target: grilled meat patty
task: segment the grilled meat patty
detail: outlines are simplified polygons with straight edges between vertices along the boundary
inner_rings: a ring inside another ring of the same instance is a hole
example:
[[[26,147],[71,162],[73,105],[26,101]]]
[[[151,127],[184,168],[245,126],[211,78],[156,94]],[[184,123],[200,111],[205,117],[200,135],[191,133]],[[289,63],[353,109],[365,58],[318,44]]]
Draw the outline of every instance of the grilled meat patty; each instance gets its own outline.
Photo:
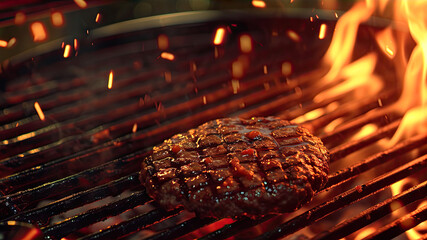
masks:
[[[172,209],[182,205],[189,210],[194,211],[201,217],[235,217],[244,215],[254,218],[271,213],[280,213],[294,211],[311,200],[313,196],[327,181],[329,153],[318,137],[312,135],[304,128],[273,117],[256,117],[247,120],[236,118],[227,118],[210,121],[185,133],[175,135],[154,148],[152,155],[143,160],[140,178],[150,196],[165,209]]]

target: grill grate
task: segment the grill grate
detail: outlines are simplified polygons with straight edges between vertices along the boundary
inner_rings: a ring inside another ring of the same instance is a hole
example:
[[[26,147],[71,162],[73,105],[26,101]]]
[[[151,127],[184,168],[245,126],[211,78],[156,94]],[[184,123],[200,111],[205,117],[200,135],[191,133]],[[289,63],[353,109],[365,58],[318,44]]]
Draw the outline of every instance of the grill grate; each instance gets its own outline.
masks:
[[[221,46],[211,46],[212,36],[219,22],[210,22],[145,30],[123,34],[126,41],[118,42],[112,37],[82,40],[81,53],[73,58],[56,61],[61,55],[57,50],[14,65],[1,105],[3,113],[0,117],[0,222],[13,220],[32,223],[51,239],[113,239],[123,237],[135,238],[140,230],[150,230],[149,239],[170,239],[184,236],[220,239],[237,236],[255,225],[263,229],[256,239],[270,239],[284,237],[329,218],[336,218],[343,210],[387,192],[391,184],[410,176],[416,176],[419,181],[417,185],[397,195],[384,197],[359,215],[346,217],[344,221],[333,228],[322,229],[315,239],[343,238],[396,211],[389,206],[397,200],[404,208],[425,198],[426,184],[425,174],[427,136],[415,136],[387,150],[376,149],[365,157],[362,152],[372,147],[382,139],[392,136],[401,121],[402,117],[385,107],[396,100],[396,88],[386,89],[377,97],[367,98],[361,102],[354,102],[351,94],[344,94],[318,102],[312,102],[315,95],[334,86],[321,84],[317,79],[326,72],[318,63],[327,46],[323,41],[316,38],[314,31],[321,24],[291,19],[284,21],[261,18],[256,21],[234,20],[226,21],[222,18],[221,26],[229,26],[230,30],[227,43]],[[188,213],[181,208],[167,212],[157,207],[146,194],[138,179],[139,166],[143,157],[148,155],[152,146],[173,135],[212,119],[229,116],[245,117],[274,115],[291,120],[313,110],[326,107],[337,102],[340,108],[303,123],[320,137],[331,150],[331,172],[327,185],[309,205],[289,215],[269,215],[257,220],[242,218],[202,231],[208,225],[223,222],[212,219],[202,219]],[[398,219],[390,220],[370,238],[376,239],[396,236],[426,220],[425,206]],[[133,215],[98,232],[89,232],[87,228],[110,217],[129,212],[142,206],[150,209],[142,211],[135,210]],[[161,51],[157,49],[156,36],[164,33],[168,34],[170,46],[167,51],[174,54],[176,60],[170,61],[160,58]],[[85,210],[55,222],[54,217],[105,198],[119,195],[123,197]],[[254,50],[250,53],[240,53],[238,42],[240,34],[248,34],[253,37]],[[230,67],[236,60],[249,63],[237,85]],[[375,124],[379,127],[377,131],[355,141],[350,137],[367,124]],[[287,29],[300,29],[301,42],[293,42],[286,34]],[[283,62],[292,62],[293,78],[284,77],[281,67]],[[362,32],[358,44],[370,46],[372,41],[362,33],[372,31],[369,26]],[[334,131],[326,132],[325,127],[332,121],[340,118],[344,120]],[[36,100],[47,116],[42,122],[33,107]],[[113,89],[107,90],[108,72],[112,69],[114,73]],[[362,158],[349,163],[345,160],[356,153],[362,154]],[[405,228],[399,226],[409,218],[417,220]],[[406,159],[398,168],[395,163],[400,159]],[[378,97],[382,102],[383,107],[378,104]],[[162,222],[166,227],[158,227]]]

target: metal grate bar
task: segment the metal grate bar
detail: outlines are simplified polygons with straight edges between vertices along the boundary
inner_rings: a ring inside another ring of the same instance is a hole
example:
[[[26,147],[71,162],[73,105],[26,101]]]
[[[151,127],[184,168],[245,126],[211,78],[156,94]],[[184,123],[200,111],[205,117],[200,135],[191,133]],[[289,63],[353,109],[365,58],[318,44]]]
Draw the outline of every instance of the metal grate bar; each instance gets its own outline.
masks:
[[[400,124],[400,119],[379,129],[373,133],[361,139],[343,144],[337,147],[333,148],[330,152],[330,163],[334,162],[342,158],[375,142],[394,133]]]
[[[371,157],[344,170],[335,173],[329,176],[327,184],[324,188],[327,189],[337,184],[340,184],[353,178],[361,173],[371,169],[388,161],[398,156],[420,147],[427,144],[427,135],[420,135],[411,138],[393,147],[382,152],[376,154]]]
[[[92,224],[106,219],[110,216],[114,216],[119,214],[127,210],[146,203],[150,200],[144,189],[143,191],[135,192],[130,196],[113,202],[97,208],[91,209],[86,212],[82,213],[50,226],[45,227],[41,229],[44,234],[51,237],[58,239],[67,235],[79,229]]]
[[[419,171],[427,167],[427,155],[424,155],[388,173],[368,182],[360,188],[354,188],[333,198],[332,200],[315,207],[296,217],[278,226],[273,230],[265,233],[255,238],[256,239],[276,239],[295,232],[304,227],[330,214],[343,207],[358,201],[381,190],[395,182]]]
[[[122,237],[141,229],[145,228],[159,221],[167,219],[178,214],[182,212],[182,208],[180,208],[167,212],[164,210],[159,208],[149,212],[150,213],[140,215],[128,220],[121,223],[117,224],[93,234],[80,238],[78,240],[84,240],[107,239],[117,239],[118,237]]]
[[[415,227],[421,223],[427,221],[427,205],[424,205],[405,216],[400,218],[393,222],[378,230],[364,239],[369,240],[374,240],[390,239],[396,237],[406,231],[410,229]],[[425,234],[424,236],[419,239],[425,239]],[[425,192],[427,190],[424,190],[424,194]],[[424,196],[425,198],[425,193]]]
[[[66,197],[57,201],[50,203],[43,207],[29,210],[25,211],[4,220],[9,220],[24,221],[39,225],[46,225],[51,217],[58,214],[94,201],[99,200],[108,196],[114,196],[119,194],[124,191],[122,190],[140,186],[140,182],[138,178],[139,172],[132,174],[110,182]]]
[[[384,161],[391,159],[399,155],[407,152],[421,146],[426,144],[427,136],[422,136],[414,137],[400,144],[393,148],[377,154],[369,158],[363,162],[350,167],[345,170],[337,172],[330,176],[326,185],[322,191],[329,189],[343,183],[344,182],[377,165],[384,163]],[[222,228],[203,237],[202,239],[224,239],[232,236],[237,233],[243,229],[254,226],[271,219],[275,215],[268,215],[260,219],[256,220],[247,219],[239,220],[234,223],[227,225]]]
[[[399,207],[405,206],[411,203],[424,198],[427,191],[427,182],[424,182],[402,193],[387,199],[384,201],[374,206],[359,214],[359,215],[340,224],[335,227],[327,232],[318,235],[313,239],[319,240],[336,239],[340,239],[346,236],[351,233],[356,231],[369,224],[389,214],[398,209],[394,208],[391,208],[391,204],[396,201],[400,202]],[[379,239],[390,239],[393,238],[389,235],[384,236],[384,238]],[[425,214],[424,217],[427,217]]]
[[[13,206],[18,209],[23,209],[33,203],[46,198],[52,197],[73,191],[77,186],[81,188],[87,188],[95,186],[97,184],[110,180],[110,178],[119,177],[129,173],[138,167],[141,155],[136,154],[123,158],[121,158],[103,165],[86,170],[81,173],[69,176],[53,182],[46,183],[37,187],[19,192],[0,198],[0,203],[2,215],[7,217],[12,213],[8,210],[9,206]]]
[[[174,226],[164,231],[150,237],[145,240],[165,240],[174,239],[203,227],[216,221],[216,219],[210,218],[202,218],[202,219],[195,217]]]

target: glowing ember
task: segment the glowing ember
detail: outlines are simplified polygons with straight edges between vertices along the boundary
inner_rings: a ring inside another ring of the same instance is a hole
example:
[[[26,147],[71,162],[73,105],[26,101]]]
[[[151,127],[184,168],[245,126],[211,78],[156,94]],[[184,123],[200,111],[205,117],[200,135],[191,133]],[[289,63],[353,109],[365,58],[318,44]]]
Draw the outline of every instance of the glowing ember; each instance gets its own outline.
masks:
[[[71,47],[68,43],[67,45],[65,45],[63,56],[64,58],[68,58],[70,55]]]
[[[113,72],[114,71],[110,70],[108,81],[108,89],[111,89],[112,88],[113,80]]]
[[[286,33],[289,38],[295,42],[300,42],[301,40],[300,36],[294,31],[292,30],[288,30]]]
[[[21,12],[17,12],[15,16],[15,17],[14,21],[16,25],[20,25],[25,23],[26,19],[26,17],[25,13]]]
[[[53,25],[57,27],[63,26],[64,24],[64,20],[63,16],[61,12],[53,12],[51,15],[51,20]]]
[[[7,47],[11,47],[15,45],[16,41],[16,39],[17,38],[13,37],[8,41]]]
[[[375,232],[376,232],[377,228],[373,227],[369,227],[362,229],[356,236],[354,239],[355,240],[361,240],[365,238],[371,234]]]
[[[327,25],[323,23],[322,25],[321,23],[319,34],[319,39],[324,39],[326,35],[326,33]]]
[[[264,8],[266,7],[266,3],[262,0],[252,0],[252,5],[255,7],[260,8]]]
[[[396,46],[393,35],[393,32],[391,27],[388,27],[376,34],[375,38],[381,50],[391,59],[393,59],[395,55]]]
[[[161,50],[166,50],[169,46],[169,40],[167,36],[163,34],[160,34],[157,39],[158,48]]]
[[[235,79],[234,79],[231,81],[233,93],[236,94],[238,93],[238,88],[239,90],[240,86],[239,80]]]
[[[281,71],[284,77],[285,76],[290,76],[292,72],[292,66],[290,62],[285,62],[282,64]]]
[[[100,19],[100,13],[97,13],[95,20],[95,22],[99,23]]]
[[[244,73],[243,67],[243,63],[240,61],[236,61],[232,63],[232,76],[235,78],[239,78],[243,77]]]
[[[248,53],[252,51],[252,40],[250,36],[246,34],[240,36],[240,48],[241,52],[246,53]]]
[[[45,116],[38,102],[35,102],[34,105],[34,107],[40,119],[43,121],[45,120]]]
[[[167,71],[163,73],[165,74],[164,75],[165,81],[169,83],[172,82],[171,73],[172,72]]]
[[[86,8],[87,6],[87,4],[85,0],[74,0],[74,1],[78,7],[82,8]]]
[[[225,34],[225,28],[221,28],[223,27],[216,29],[216,32],[213,43],[215,44],[213,45],[221,45],[223,42]]]
[[[8,43],[8,42],[4,40],[0,40],[0,47],[7,47]]]
[[[162,52],[161,54],[161,58],[172,61],[176,58],[175,57],[172,53],[165,52]]]
[[[43,41],[47,39],[47,35],[45,27],[42,23],[37,21],[37,22],[32,23],[30,28],[33,36],[33,41],[35,42],[39,42]]]

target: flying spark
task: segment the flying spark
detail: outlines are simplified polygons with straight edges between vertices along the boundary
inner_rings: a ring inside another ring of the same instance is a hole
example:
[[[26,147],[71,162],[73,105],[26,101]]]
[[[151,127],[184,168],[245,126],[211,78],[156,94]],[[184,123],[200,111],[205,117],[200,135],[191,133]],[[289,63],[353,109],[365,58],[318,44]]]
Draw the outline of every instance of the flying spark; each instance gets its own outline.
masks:
[[[64,20],[63,16],[61,12],[53,12],[51,15],[51,20],[53,25],[57,27],[59,27],[63,25],[64,24]]]
[[[85,0],[74,0],[74,1],[78,7],[79,6],[81,8],[86,8],[87,6],[87,4]]]
[[[224,39],[225,33],[225,28],[218,28],[216,31],[215,37],[213,43],[215,44],[213,45],[218,45],[222,44]]]
[[[288,30],[287,33],[288,37],[295,42],[300,42],[301,40],[300,36],[294,31],[292,30]]]
[[[63,57],[66,58],[68,58],[70,54],[71,48],[72,47],[68,44],[67,44],[64,49]]]
[[[173,54],[166,52],[162,52],[161,54],[161,58],[172,61],[176,58],[175,57]]]
[[[248,53],[252,51],[252,40],[250,36],[246,34],[240,36],[240,48],[241,52],[246,53]]]
[[[7,47],[11,47],[15,45],[16,41],[16,38],[14,37],[12,37],[9,41],[7,45]]]
[[[8,42],[4,40],[0,40],[0,47],[7,47],[8,43]]]
[[[134,134],[137,130],[137,123],[134,123],[133,128],[132,126],[132,131]]]
[[[46,30],[43,24],[42,23],[37,21],[31,24],[31,29],[33,36],[33,41],[36,42],[40,42],[46,40],[47,36]]]
[[[14,20],[16,25],[20,25],[25,23],[26,19],[26,17],[25,13],[21,12],[17,12],[15,16],[15,19]]]
[[[100,17],[100,13],[97,13],[95,20],[95,22],[99,23]]]
[[[35,101],[34,106],[39,117],[43,122],[45,120],[45,116],[38,102],[36,102]]]
[[[108,85],[108,89],[111,89],[112,88],[113,80],[113,71],[111,70],[109,74]]]
[[[259,8],[264,8],[266,7],[266,3],[262,0],[253,0],[252,3],[253,6]]]
[[[327,25],[323,23],[322,25],[321,23],[319,34],[319,39],[324,39],[326,35],[326,33]]]
[[[76,52],[78,48],[78,40],[76,39],[74,39],[74,48]]]

